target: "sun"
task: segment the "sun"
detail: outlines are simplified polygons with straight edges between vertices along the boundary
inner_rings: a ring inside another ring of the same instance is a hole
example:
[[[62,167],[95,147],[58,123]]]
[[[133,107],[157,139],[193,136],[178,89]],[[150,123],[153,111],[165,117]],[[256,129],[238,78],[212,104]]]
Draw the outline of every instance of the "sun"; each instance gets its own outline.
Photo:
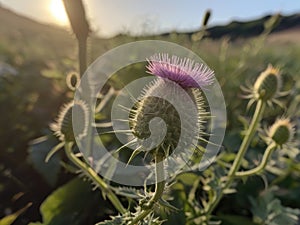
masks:
[[[61,25],[67,25],[68,23],[68,18],[66,14],[64,6],[62,0],[51,0],[49,7],[49,9],[51,13],[55,20],[55,22]]]

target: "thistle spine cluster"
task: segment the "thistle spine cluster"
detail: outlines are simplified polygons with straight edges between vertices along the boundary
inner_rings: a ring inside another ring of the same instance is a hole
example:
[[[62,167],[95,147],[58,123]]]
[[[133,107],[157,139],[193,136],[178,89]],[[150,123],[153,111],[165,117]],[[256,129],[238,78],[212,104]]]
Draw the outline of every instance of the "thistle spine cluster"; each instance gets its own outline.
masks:
[[[257,79],[254,85],[253,92],[254,90],[254,96],[257,100],[261,100],[265,102],[270,101],[279,94],[279,93],[281,86],[281,79],[279,70],[275,68],[271,65],[269,65],[266,70],[261,73]]]
[[[84,101],[80,100],[75,100],[66,104],[62,107],[58,116],[55,123],[50,124],[51,129],[58,138],[62,141],[69,142],[73,142],[75,141],[75,137],[73,127],[73,111],[74,107],[77,112],[76,119],[78,120],[77,124],[79,124],[79,126],[77,130],[76,128],[77,133],[77,137],[80,139],[86,136],[88,127],[89,110],[87,105]]]
[[[295,134],[294,126],[288,118],[280,118],[269,128],[268,133],[269,138],[273,141],[279,146],[281,147],[282,145],[286,144],[292,140]]]

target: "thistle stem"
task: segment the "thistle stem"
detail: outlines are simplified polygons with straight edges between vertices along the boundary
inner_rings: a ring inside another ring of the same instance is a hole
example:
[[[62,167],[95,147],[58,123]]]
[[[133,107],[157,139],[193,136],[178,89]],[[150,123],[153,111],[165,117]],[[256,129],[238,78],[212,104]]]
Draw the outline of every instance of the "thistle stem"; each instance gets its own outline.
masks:
[[[255,111],[253,118],[244,138],[242,143],[236,156],[232,166],[227,176],[227,180],[222,189],[222,192],[217,196],[216,197],[213,202],[211,202],[206,210],[206,215],[209,217],[222,198],[224,194],[224,190],[228,189],[231,185],[234,180],[236,172],[239,170],[242,160],[244,157],[246,152],[257,129],[258,125],[260,121],[265,108],[265,102],[261,100],[260,99],[257,103]]]
[[[259,100],[256,106],[256,109],[251,123],[247,131],[243,141],[238,152],[233,164],[228,174],[229,178],[228,184],[226,185],[226,189],[231,184],[236,172],[239,170],[242,160],[249,146],[258,127],[258,125],[260,121],[265,108],[265,102]]]
[[[72,148],[72,142],[71,144],[70,142],[65,144],[65,151],[67,156],[73,163],[87,174],[93,181],[97,183],[97,184],[104,193],[106,193],[106,194],[108,198],[116,209],[122,214],[126,214],[126,209],[124,208],[122,204],[119,200],[117,196],[113,193],[108,184],[105,183],[97,174],[92,168],[82,161],[73,153]]]
[[[85,38],[78,39],[78,52],[79,66],[80,76],[82,77],[87,68],[87,37],[83,37]]]
[[[258,174],[263,171],[263,170],[266,166],[269,160],[269,159],[273,152],[276,148],[277,145],[273,142],[273,143],[269,145],[265,151],[264,155],[263,156],[261,163],[256,167],[247,171],[236,172],[235,175],[237,177],[244,177]]]
[[[155,159],[155,172],[156,176],[155,191],[154,195],[152,197],[147,205],[146,204],[147,209],[143,210],[136,218],[131,221],[128,225],[134,225],[138,223],[138,222],[142,220],[150,214],[153,210],[153,208],[155,204],[162,196],[165,188],[165,183],[166,185],[164,178],[165,178],[164,169],[163,156],[159,154],[156,154]]]

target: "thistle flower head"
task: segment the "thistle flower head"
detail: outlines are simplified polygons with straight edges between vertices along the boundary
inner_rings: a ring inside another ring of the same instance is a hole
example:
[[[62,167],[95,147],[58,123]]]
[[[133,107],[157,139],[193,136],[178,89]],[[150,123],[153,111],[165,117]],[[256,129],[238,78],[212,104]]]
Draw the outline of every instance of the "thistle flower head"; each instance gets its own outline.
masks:
[[[279,70],[275,68],[271,65],[269,65],[266,70],[261,73],[257,79],[254,85],[253,89],[255,98],[267,102],[267,101],[271,101],[274,97],[278,95],[281,87],[281,79],[280,75]]]
[[[280,118],[282,119],[279,119],[271,126],[267,132],[269,139],[273,141],[279,146],[281,146],[290,142],[293,138],[295,134],[294,125],[295,124],[291,123],[290,119],[284,118]]]
[[[162,154],[166,157],[172,153],[179,145],[181,149],[188,149],[194,147],[193,144],[197,143],[204,132],[203,131],[203,124],[208,115],[204,108],[204,101],[199,89],[187,89],[186,91],[187,95],[179,98],[186,100],[183,102],[175,102],[176,106],[172,105],[173,104],[166,99],[176,99],[178,85],[175,85],[174,82],[160,78],[159,78],[144,88],[144,93],[140,96],[139,100],[131,111],[129,121],[132,132],[139,140],[144,140],[153,135],[154,139],[150,140],[155,143],[159,141],[156,140],[162,140],[159,148],[149,152],[153,154],[159,153]],[[154,136],[151,130],[150,121],[156,118],[160,118],[166,125],[167,132],[165,134],[162,130],[156,129]],[[185,102],[188,102],[190,99],[195,108],[190,108],[186,106]],[[160,93],[164,98],[157,97],[152,93]],[[185,129],[183,132],[183,120],[185,120]],[[181,114],[177,111],[180,110]]]
[[[196,63],[192,60],[187,58],[180,58],[176,56],[172,56],[171,59],[168,54],[155,54],[148,59],[149,64],[147,67],[149,73],[160,77],[166,79],[168,79],[175,82],[184,88],[198,88],[210,85],[213,83],[214,77],[214,72],[210,69],[204,64]]]
[[[88,121],[88,107],[84,101],[78,100],[77,100],[69,102],[62,107],[58,116],[55,123],[50,124],[50,126],[51,130],[55,132],[54,133],[61,141],[70,142],[75,140],[75,138],[73,129],[72,116],[73,118],[72,111],[75,107],[79,115],[76,115],[76,120],[80,120],[78,123],[81,127],[78,128],[79,132],[78,134],[78,138],[82,138],[87,135]]]

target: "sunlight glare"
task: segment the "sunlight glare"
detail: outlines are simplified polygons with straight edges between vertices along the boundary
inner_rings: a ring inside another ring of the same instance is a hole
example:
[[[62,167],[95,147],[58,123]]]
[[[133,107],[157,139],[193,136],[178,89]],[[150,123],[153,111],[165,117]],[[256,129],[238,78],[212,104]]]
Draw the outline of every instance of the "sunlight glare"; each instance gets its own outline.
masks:
[[[67,25],[68,23],[68,18],[66,14],[64,6],[62,0],[51,0],[51,2],[49,8],[52,15],[57,23],[61,25]]]

